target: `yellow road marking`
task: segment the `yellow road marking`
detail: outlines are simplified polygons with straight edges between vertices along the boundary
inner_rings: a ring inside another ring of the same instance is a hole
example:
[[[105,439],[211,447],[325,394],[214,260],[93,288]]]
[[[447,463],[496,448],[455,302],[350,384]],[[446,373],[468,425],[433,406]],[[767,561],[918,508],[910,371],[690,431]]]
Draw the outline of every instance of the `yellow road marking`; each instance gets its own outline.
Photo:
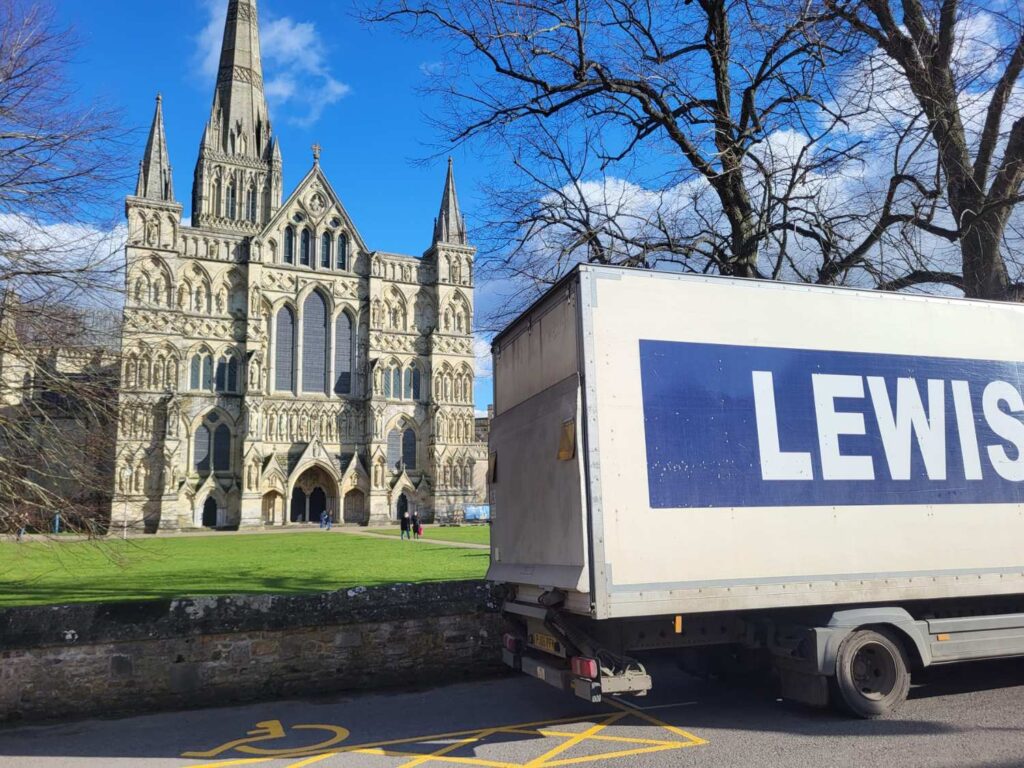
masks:
[[[697,745],[708,744],[706,740],[699,737],[680,728],[671,725],[637,708],[627,705],[615,700],[609,700],[607,703],[621,710],[629,713],[656,726],[663,728],[669,732],[687,739]]]
[[[415,759],[399,767],[401,768],[415,768],[434,759],[447,755],[467,745],[484,740],[494,734],[497,729],[488,729],[478,733],[474,736],[464,738],[452,744],[445,746],[433,753]]]
[[[548,760],[567,751],[590,737],[599,733],[606,728],[626,716],[623,713],[606,718],[605,720],[594,725],[589,729],[570,738],[561,745],[554,748],[540,757],[526,764],[526,768],[538,768],[545,765]]]
[[[661,746],[649,747],[636,750],[625,750],[617,752],[571,758],[545,763],[543,768],[555,768],[559,766],[575,765],[620,758],[666,751],[683,749],[689,747],[694,747],[699,745],[686,742],[677,742],[673,744],[667,743]]]
[[[601,735],[591,735],[588,740],[623,743],[635,743],[656,746],[679,743],[680,742],[634,737]],[[571,738],[577,735],[576,733],[557,731],[545,729],[532,730],[520,729],[499,729],[496,733],[504,733],[533,736],[539,735],[548,738]]]
[[[252,765],[287,759],[300,759],[287,768],[304,768],[343,754],[360,754],[399,758],[407,760],[400,768],[415,768],[433,762],[489,768],[556,768],[679,749],[707,744],[706,740],[657,718],[642,710],[614,700],[607,701],[617,711],[601,713],[595,716],[582,716],[463,731],[345,746],[328,746],[337,744],[350,734],[347,730],[338,726],[316,725],[296,725],[293,730],[329,730],[335,734],[334,738],[313,747],[273,750],[248,746],[252,743],[270,741],[281,727],[279,721],[268,721],[257,724],[258,730],[249,733],[250,738],[236,740],[208,752],[187,752],[182,757],[214,756],[232,750],[261,754],[257,757],[214,762],[190,768],[227,768],[231,766]],[[510,734],[567,739],[563,743],[527,763],[512,763],[472,758],[452,757],[450,753],[475,742],[483,741],[496,734]],[[662,740],[606,735],[600,732],[629,717],[635,717],[686,741]],[[587,741],[641,745],[639,749],[627,749],[590,756],[554,759],[576,746]],[[407,752],[387,748],[451,739],[458,740],[429,754]],[[582,732],[571,733],[554,729],[558,725],[592,722],[591,727]]]

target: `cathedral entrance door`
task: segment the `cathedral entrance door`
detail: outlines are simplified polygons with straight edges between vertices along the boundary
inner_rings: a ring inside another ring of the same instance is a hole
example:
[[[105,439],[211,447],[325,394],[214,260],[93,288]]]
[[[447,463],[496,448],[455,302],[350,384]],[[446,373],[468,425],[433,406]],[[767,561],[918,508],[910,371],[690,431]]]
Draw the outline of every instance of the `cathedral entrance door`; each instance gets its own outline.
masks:
[[[409,512],[409,501],[404,493],[400,495],[397,504],[397,519],[401,520],[406,513]]]
[[[216,500],[211,497],[206,500],[203,508],[202,521],[202,526],[206,528],[216,528],[218,524],[218,508]]]
[[[365,494],[361,491],[356,489],[348,492],[344,499],[344,522],[347,524],[362,524],[366,521],[365,508]]]
[[[327,495],[321,487],[316,487],[309,496],[309,517],[308,522],[314,522],[319,523],[323,512],[327,510]]]
[[[298,488],[293,491],[291,502],[290,515],[290,522],[294,523],[301,522],[306,522],[307,506],[307,497],[304,491]]]

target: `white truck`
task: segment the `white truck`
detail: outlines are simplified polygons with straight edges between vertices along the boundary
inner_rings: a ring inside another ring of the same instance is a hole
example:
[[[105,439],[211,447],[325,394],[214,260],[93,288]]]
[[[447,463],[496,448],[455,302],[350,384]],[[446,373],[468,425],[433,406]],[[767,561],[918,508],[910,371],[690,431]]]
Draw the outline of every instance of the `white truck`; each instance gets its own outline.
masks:
[[[505,612],[517,628],[503,639],[506,664],[591,701],[607,694],[644,694],[653,684],[642,660],[645,652],[714,648],[768,658],[781,679],[783,697],[821,706],[831,699],[861,717],[885,714],[906,699],[913,669],[965,660],[1024,655],[1024,305],[1008,304],[581,265],[493,340],[495,414],[490,437],[489,478],[493,511],[491,580],[506,585]]]

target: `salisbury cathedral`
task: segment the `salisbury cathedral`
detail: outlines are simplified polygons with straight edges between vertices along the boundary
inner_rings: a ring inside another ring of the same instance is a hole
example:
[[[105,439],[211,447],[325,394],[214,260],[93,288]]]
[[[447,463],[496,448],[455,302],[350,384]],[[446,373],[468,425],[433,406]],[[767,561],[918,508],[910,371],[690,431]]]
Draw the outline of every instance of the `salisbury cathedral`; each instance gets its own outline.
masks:
[[[264,97],[256,0],[230,0],[212,113],[202,138],[193,184],[190,227],[182,223],[183,206],[175,199],[160,98],[134,193],[125,203],[129,231],[113,523],[151,530],[248,527],[318,521],[325,510],[337,523],[384,524],[408,510],[430,520],[478,499],[485,452],[476,440],[474,426],[473,272],[475,249],[468,244],[450,163],[431,243],[421,258],[372,250],[364,241],[320,167],[318,146],[309,173],[285,200],[282,185],[282,151]]]

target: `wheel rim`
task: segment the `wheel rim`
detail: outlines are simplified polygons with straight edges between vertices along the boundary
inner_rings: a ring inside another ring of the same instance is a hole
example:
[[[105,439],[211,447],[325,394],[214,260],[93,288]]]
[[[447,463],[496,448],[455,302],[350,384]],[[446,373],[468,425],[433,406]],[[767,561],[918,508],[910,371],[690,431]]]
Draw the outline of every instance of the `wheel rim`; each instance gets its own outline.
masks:
[[[878,643],[866,643],[857,651],[852,660],[851,667],[851,675],[855,686],[860,695],[869,700],[876,701],[886,698],[894,690],[897,679],[897,663],[889,649]]]

